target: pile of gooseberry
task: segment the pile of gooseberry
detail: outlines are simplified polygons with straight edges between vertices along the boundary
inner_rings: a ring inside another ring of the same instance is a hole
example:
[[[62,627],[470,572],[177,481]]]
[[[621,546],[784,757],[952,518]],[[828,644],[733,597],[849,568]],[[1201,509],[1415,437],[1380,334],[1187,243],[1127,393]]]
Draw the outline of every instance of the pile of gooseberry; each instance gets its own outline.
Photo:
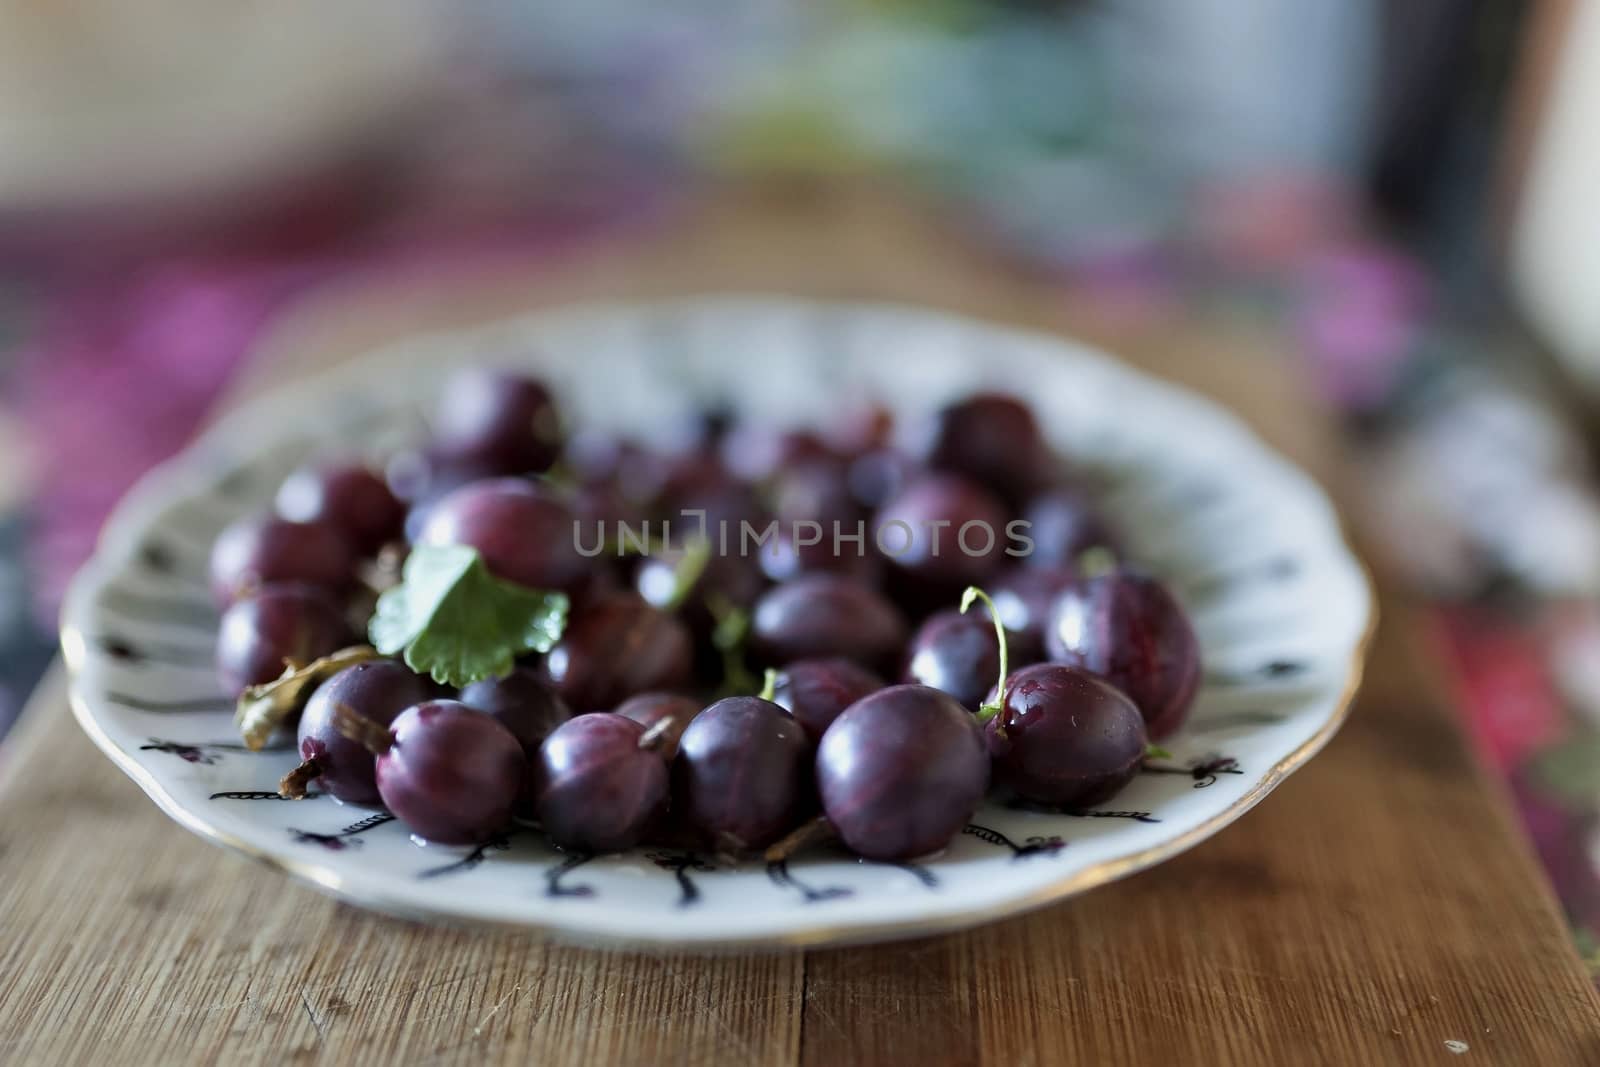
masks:
[[[421,840],[478,844],[516,824],[537,826],[556,847],[593,854],[664,842],[740,858],[761,855],[819,830],[864,859],[907,861],[945,848],[991,791],[1067,812],[1106,801],[1136,775],[1152,743],[1181,727],[1200,680],[1199,645],[1180,605],[1160,582],[1121,561],[1117,534],[1091,504],[1078,477],[1048,449],[1032,410],[1011,396],[977,393],[906,426],[879,408],[852,411],[832,425],[797,429],[703,411],[651,443],[569,424],[542,382],[504,370],[460,370],[440,393],[428,442],[375,466],[348,458],[309,463],[282,483],[271,513],[234,523],[213,544],[210,586],[222,612],[216,663],[231,694],[248,694],[321,659],[362,646],[377,589],[394,583],[407,556],[438,545],[471,548],[495,580],[563,596],[570,612],[549,650],[521,655],[501,674],[447,684],[370,648],[316,683],[279,728],[295,734],[301,763],[283,778],[284,795],[327,794],[345,803],[385,807]],[[729,541],[585,552],[602,530],[666,519],[682,531],[733,524]],[[738,532],[776,521],[779,534],[750,551]],[[867,530],[865,538],[817,541],[795,530]],[[956,539],[976,523],[996,536]],[[877,537],[892,524],[906,536]]]

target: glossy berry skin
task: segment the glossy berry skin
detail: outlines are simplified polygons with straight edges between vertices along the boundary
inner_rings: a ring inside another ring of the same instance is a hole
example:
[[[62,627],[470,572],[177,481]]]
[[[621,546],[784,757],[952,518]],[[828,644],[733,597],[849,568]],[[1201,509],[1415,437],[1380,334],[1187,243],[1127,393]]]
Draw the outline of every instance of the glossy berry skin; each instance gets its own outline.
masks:
[[[840,460],[831,459],[813,459],[791,465],[779,471],[772,485],[773,512],[785,527],[799,520],[807,520],[819,523],[825,531],[831,531],[833,522],[838,522],[849,532],[853,532],[855,520],[862,516],[863,510],[851,491],[847,465]]]
[[[336,597],[353,587],[355,558],[348,542],[333,524],[325,522],[295,522],[273,516],[241,520],[225,528],[214,543],[210,557],[210,588],[217,605],[224,606],[256,589],[275,584],[298,584],[319,588]]]
[[[715,548],[695,581],[684,596],[678,610],[698,626],[701,621],[710,622],[712,618],[707,606],[714,603],[747,610],[768,585],[752,558],[737,554],[735,535],[730,534],[730,555],[720,555]],[[640,595],[653,606],[668,611],[678,591],[680,571],[685,559],[682,551],[675,549],[649,556],[641,561],[635,574],[635,586]]]
[[[384,469],[385,484],[396,499],[407,505],[414,507],[425,502],[437,500],[450,491],[470,483],[497,477],[496,472],[483,462],[470,456],[451,453],[434,442],[424,446],[400,451],[389,458]]]
[[[638,723],[648,729],[665,720],[673,720],[661,736],[657,751],[668,763],[675,757],[683,731],[702,709],[701,703],[685,696],[663,692],[647,692],[634,695],[616,706],[615,713]]]
[[[552,842],[561,848],[590,853],[621,851],[640,843],[666,813],[670,788],[668,765],[658,750],[640,746],[646,729],[637,722],[612,712],[582,714],[563,724],[547,737],[540,749],[534,776],[539,783],[536,805],[538,819]]]
[[[996,780],[1027,800],[1054,806],[1078,808],[1108,800],[1138,773],[1149,740],[1146,725],[1136,706],[1119,690],[1087,671],[1058,664],[1038,664],[1014,673],[1008,680],[1001,712],[987,723],[986,737]]]
[[[765,663],[780,664],[802,659],[844,657],[876,670],[898,658],[906,637],[906,623],[897,609],[877,591],[834,574],[809,574],[773,588],[756,603],[752,615],[750,650]]]
[[[676,550],[652,555],[640,561],[633,577],[636,590],[651,605],[680,619],[690,632],[694,643],[694,670],[703,677],[717,677],[723,663],[723,652],[716,646],[715,635],[719,621],[730,611],[747,612],[768,584],[751,557],[736,554],[720,555],[714,549],[695,582],[688,586],[679,601],[679,586],[685,561],[683,552]],[[730,541],[730,548],[737,554],[736,542]]]
[[[466,485],[495,477],[497,473],[470,457],[454,456],[431,444],[423,448],[403,451],[391,457],[385,468],[385,482],[391,493],[408,508],[403,521],[403,537],[410,542],[415,542],[421,534],[433,506],[453,491]]]
[[[530,759],[551,731],[572,717],[571,710],[535,668],[518,666],[506,677],[473,682],[460,690],[459,701],[500,721],[514,735]]]
[[[1008,514],[998,498],[975,482],[949,474],[931,474],[912,481],[878,511],[872,526],[880,550],[887,556],[890,566],[926,583],[949,587],[981,583],[1006,556]],[[959,531],[968,524],[974,524],[967,529],[964,551]]]
[[[391,727],[392,746],[376,759],[376,781],[383,804],[415,834],[433,843],[459,845],[480,843],[507,825],[523,781],[527,761],[515,737],[500,722],[458,701],[434,700],[410,707],[395,719]]]
[[[661,506],[661,518],[670,523],[674,543],[682,544],[704,532],[720,550],[720,539],[725,529],[731,553],[741,535],[741,523],[749,523],[755,531],[762,530],[770,518],[759,496],[748,486],[713,468],[708,468],[687,478],[678,478],[668,489]]]
[[[602,431],[579,428],[570,436],[562,453],[562,461],[580,487],[604,487],[613,491],[626,503],[635,508],[646,508],[658,498],[668,478],[669,458],[632,440]]]
[[[596,483],[577,487],[568,496],[567,501],[582,537],[581,543],[587,551],[592,551],[596,545],[604,546],[617,538],[618,524],[624,524],[633,529],[640,529],[647,516],[644,511],[609,483]],[[616,554],[601,551],[600,561],[609,556],[614,559]]]
[[[947,694],[920,685],[901,685],[879,690],[846,709],[826,731],[816,753],[816,780],[825,812],[848,849],[865,858],[889,862],[915,859],[945,847],[969,821],[988,788],[991,762],[975,717]]]
[[[301,468],[290,475],[281,486],[275,498],[275,509],[281,517],[297,522],[325,522],[336,528],[357,551],[369,555],[402,536],[406,509],[379,475],[364,466],[351,463],[327,463]]]
[[[919,469],[910,457],[897,449],[885,447],[870,450],[852,458],[848,466],[847,481],[852,497],[864,508],[871,510],[882,507],[914,479]]]
[[[1078,581],[1078,574],[1070,568],[1015,566],[998,574],[988,585],[1002,624],[1008,632],[1010,659],[1013,666],[1030,664],[1045,659],[1045,633],[1055,602],[1062,592]]]
[[[432,506],[417,542],[422,545],[468,545],[478,550],[491,574],[529,588],[571,592],[581,587],[591,569],[590,561],[578,552],[574,514],[551,493],[525,480],[505,478],[472,483],[453,491]]]
[[[1030,407],[1015,398],[997,394],[977,394],[945,407],[937,415],[926,442],[924,460],[930,468],[962,475],[1016,505],[1028,496],[1048,477],[1052,459]]]
[[[506,677],[476,681],[461,689],[458,700],[500,721],[517,740],[529,762],[530,773],[526,775],[517,803],[517,814],[531,815],[535,798],[535,786],[531,770],[544,739],[562,723],[572,718],[572,712],[535,667],[518,666]]]
[[[830,419],[823,437],[828,447],[839,456],[850,458],[890,445],[894,437],[895,420],[892,412],[884,406],[875,404],[851,408]]]
[[[928,686],[948,693],[970,711],[976,712],[999,674],[999,645],[992,622],[986,612],[973,611],[965,614],[955,609],[947,609],[928,617],[912,638],[903,681]]]
[[[1033,550],[1023,559],[1027,565],[1042,569],[1075,568],[1082,553],[1093,548],[1106,549],[1115,557],[1119,553],[1118,542],[1106,522],[1082,495],[1070,489],[1056,489],[1036,496],[1029,501],[1022,515],[1029,524],[1027,533],[1033,542]]]
[[[831,453],[818,435],[808,430],[776,429],[761,422],[742,422],[731,428],[720,440],[719,453],[725,467],[736,477],[748,483],[758,483],[768,481],[790,466],[810,461],[828,459]]]
[[[388,727],[401,712],[432,697],[436,693],[430,681],[394,660],[373,660],[342,669],[320,685],[307,703],[298,728],[298,748],[302,760],[316,760],[318,771],[315,781],[319,789],[346,803],[369,805],[379,804],[374,755],[364,747],[340,733],[333,723],[335,709],[342,704],[380,726]]]
[[[673,800],[688,825],[710,848],[737,853],[767,847],[793,829],[803,816],[810,791],[811,744],[803,729],[782,707],[754,696],[737,696],[718,701],[699,713],[683,732],[673,769]]]
[[[496,369],[470,369],[457,372],[446,382],[433,421],[436,440],[443,449],[455,455],[469,457],[500,474],[542,473],[548,469],[560,453],[562,442],[561,419],[546,386],[529,377]]]
[[[624,438],[580,430],[567,441],[561,460],[575,482],[570,506],[581,522],[585,545],[618,537],[618,523],[625,523],[632,530],[641,530],[661,498],[669,470],[669,459]],[[595,534],[595,523],[602,523],[603,537]]]
[[[1158,740],[1178,730],[1186,717],[1200,683],[1201,665],[1199,642],[1182,608],[1159,581],[1124,570],[1076,583],[1058,597],[1046,635],[1047,651],[1053,661],[1081,667],[1103,677],[1129,696],[1144,716],[1150,736]]]
[[[774,702],[786,709],[801,726],[814,745],[836,718],[848,707],[864,697],[884,687],[882,679],[850,659],[834,658],[800,660],[790,663],[778,673]]]
[[[792,535],[794,528],[786,525],[780,527],[778,534],[759,549],[758,560],[762,574],[776,582],[785,582],[805,574],[826,573],[844,576],[862,585],[877,586],[882,576],[883,561],[871,548],[870,535],[866,535],[860,545],[850,542],[842,542],[835,548],[832,525],[824,526],[820,541],[809,543],[815,531],[807,527],[799,528],[808,543],[803,544]],[[841,534],[853,537],[858,531],[855,522],[840,525]]]
[[[238,695],[246,687],[274,680],[284,673],[286,660],[302,665],[355,643],[355,637],[337,606],[319,590],[298,586],[270,586],[230,606],[222,615],[217,642],[217,669],[221,683],[230,696]]]
[[[629,591],[604,595],[574,612],[560,641],[545,657],[544,671],[556,691],[569,706],[579,711],[611,708],[632,695],[646,691],[682,689],[692,681],[693,643],[687,627],[678,619],[652,607],[636,594]]]
[[[737,421],[730,406],[715,407],[676,413],[651,435],[651,444],[658,453],[676,461],[694,457],[702,463],[722,468],[722,462],[718,454],[720,446]]]
[[[695,498],[712,495],[729,488],[747,488],[744,483],[724,467],[714,443],[695,441],[668,443],[664,452],[655,453],[661,466],[660,475],[659,499],[663,510],[671,510]]]

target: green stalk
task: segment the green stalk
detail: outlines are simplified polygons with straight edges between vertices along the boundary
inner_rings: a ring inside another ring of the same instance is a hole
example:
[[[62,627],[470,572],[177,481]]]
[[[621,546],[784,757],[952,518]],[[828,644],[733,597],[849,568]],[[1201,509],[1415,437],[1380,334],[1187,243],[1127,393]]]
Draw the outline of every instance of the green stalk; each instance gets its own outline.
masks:
[[[681,607],[691,594],[702,576],[711,557],[711,545],[708,539],[698,538],[687,546],[674,571],[674,585],[672,594],[663,608],[670,613]]]
[[[964,591],[960,604],[960,611],[964,614],[980,599],[989,610],[997,638],[999,654],[999,676],[996,684],[994,701],[982,704],[977,713],[978,722],[985,723],[1002,711],[1009,670],[1007,636],[994,601],[987,593],[974,585]]]

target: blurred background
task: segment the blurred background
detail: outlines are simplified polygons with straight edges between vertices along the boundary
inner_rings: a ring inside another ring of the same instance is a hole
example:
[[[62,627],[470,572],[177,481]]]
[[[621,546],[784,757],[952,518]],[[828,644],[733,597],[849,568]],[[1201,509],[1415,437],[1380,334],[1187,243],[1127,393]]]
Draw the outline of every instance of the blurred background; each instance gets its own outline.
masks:
[[[1102,339],[1195,317],[1244,317],[1277,335],[1292,372],[1331,414],[1357,478],[1350,518],[1384,574],[1424,602],[1429,636],[1484,760],[1504,778],[1566,906],[1580,949],[1600,976],[1600,484],[1595,467],[1600,366],[1600,0],[1184,0],[682,0],[669,4],[516,0],[221,3],[192,0],[0,0],[0,587],[0,733],[51,659],[59,596],[111,506],[141,472],[183,445],[270,324],[305,296],[357,281],[431,278],[506,262],[560,264],[578,249],[659,226],[733,187],[777,188],[779,197],[860,183],[915,203],[972,242],[1096,311]]]

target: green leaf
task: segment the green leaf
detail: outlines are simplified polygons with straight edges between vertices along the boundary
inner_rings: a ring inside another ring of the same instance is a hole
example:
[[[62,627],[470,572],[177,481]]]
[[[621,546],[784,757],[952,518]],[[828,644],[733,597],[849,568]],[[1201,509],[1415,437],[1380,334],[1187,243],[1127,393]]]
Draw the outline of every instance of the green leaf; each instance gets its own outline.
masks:
[[[1162,759],[1169,760],[1173,758],[1172,753],[1164,748],[1152,743],[1147,743],[1143,759]]]
[[[401,584],[380,595],[368,634],[377,649],[387,655],[401,654],[413,670],[431,675],[439,683],[455,686],[510,674],[517,657],[530,652],[547,652],[561,638],[570,604],[563,593],[530,589],[492,576],[476,550],[466,545],[416,547],[404,565]]]
[[[1586,811],[1600,809],[1600,732],[1585,731],[1566,738],[1534,755],[1530,763],[1531,780],[1543,793],[1560,801],[1573,810]]]

